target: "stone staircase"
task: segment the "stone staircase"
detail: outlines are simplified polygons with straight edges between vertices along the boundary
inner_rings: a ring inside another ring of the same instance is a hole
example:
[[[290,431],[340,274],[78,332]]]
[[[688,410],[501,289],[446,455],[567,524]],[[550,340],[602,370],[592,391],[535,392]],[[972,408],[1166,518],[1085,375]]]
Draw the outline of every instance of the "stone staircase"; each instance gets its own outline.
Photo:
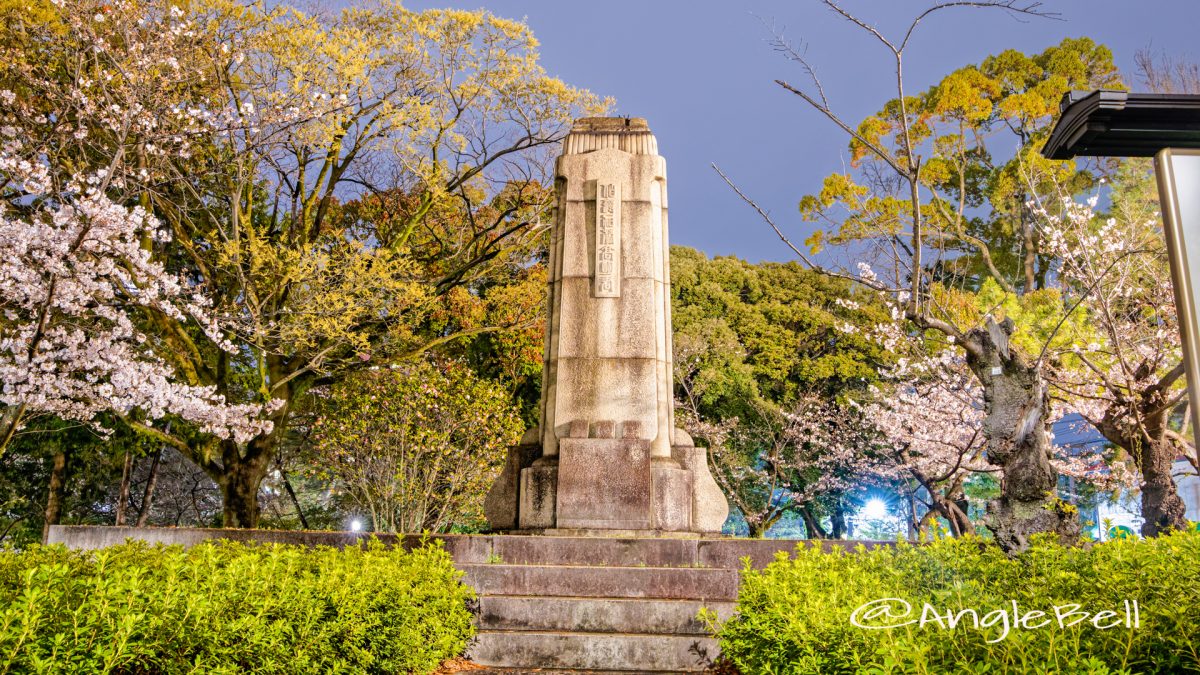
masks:
[[[716,641],[709,637],[696,615],[705,606],[726,617],[731,615],[737,587],[737,571],[729,570],[674,568],[537,565],[483,565],[466,567],[466,581],[480,592],[477,640],[468,655],[479,664],[512,668],[539,668],[653,672],[682,672],[703,670],[717,655]]]
[[[490,562],[459,563],[466,581],[479,594],[478,635],[467,655],[476,663],[503,668],[635,672],[688,672],[704,670],[717,656],[717,646],[697,616],[706,607],[725,619],[732,614],[738,586],[737,566],[709,566],[699,558],[699,540],[574,538],[514,536],[494,539]]]

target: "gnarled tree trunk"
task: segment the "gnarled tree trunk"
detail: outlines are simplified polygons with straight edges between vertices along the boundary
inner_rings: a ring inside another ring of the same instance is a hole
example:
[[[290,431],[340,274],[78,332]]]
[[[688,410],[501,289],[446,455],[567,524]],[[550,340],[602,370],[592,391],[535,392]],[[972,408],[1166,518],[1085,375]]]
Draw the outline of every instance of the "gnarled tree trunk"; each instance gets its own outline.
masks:
[[[1129,392],[1133,400],[1123,396],[1107,408],[1102,419],[1092,421],[1098,430],[1111,442],[1129,452],[1136,462],[1142,477],[1141,494],[1142,515],[1144,520],[1141,530],[1143,535],[1149,537],[1172,530],[1187,528],[1186,506],[1179,494],[1172,473],[1172,464],[1181,447],[1169,435],[1168,420],[1172,404],[1167,395],[1168,388],[1182,375],[1182,364],[1165,375],[1145,390]],[[1144,365],[1137,374],[1140,381],[1149,376],[1148,367]]]
[[[229,528],[257,528],[260,512],[258,493],[261,483],[267,474],[274,448],[273,434],[255,437],[243,447],[231,440],[222,443],[222,469],[219,484],[222,492],[223,510],[223,526]]]
[[[1052,448],[1049,431],[1049,401],[1048,388],[1040,368],[1008,343],[1015,326],[1009,318],[998,324],[989,316],[984,327],[972,329],[965,337],[968,366],[983,386],[985,410],[984,433],[987,440],[987,461],[1003,470],[1000,497],[989,503],[986,524],[1003,550],[1010,553],[1025,550],[1031,533],[1055,532],[1065,544],[1077,541],[1080,530],[1077,508],[1056,498],[1057,473],[1050,463]]]
[[[1179,494],[1171,472],[1174,458],[1174,445],[1164,440],[1156,440],[1145,444],[1141,450],[1138,462],[1143,479],[1141,494],[1142,512],[1144,521],[1141,530],[1143,535],[1149,537],[1173,530],[1187,529],[1186,506]]]

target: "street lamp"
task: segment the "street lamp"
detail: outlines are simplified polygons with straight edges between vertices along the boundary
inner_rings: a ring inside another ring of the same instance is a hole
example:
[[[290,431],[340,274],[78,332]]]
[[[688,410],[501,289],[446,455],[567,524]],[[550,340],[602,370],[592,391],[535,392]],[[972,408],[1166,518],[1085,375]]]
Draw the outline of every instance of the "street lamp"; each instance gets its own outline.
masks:
[[[1071,92],[1063,97],[1060,118],[1041,153],[1049,159],[1064,160],[1079,156],[1153,157],[1164,223],[1164,230],[1181,334],[1193,430],[1200,430],[1200,310],[1196,303],[1200,287],[1200,95],[1146,94],[1099,90],[1091,92]]]

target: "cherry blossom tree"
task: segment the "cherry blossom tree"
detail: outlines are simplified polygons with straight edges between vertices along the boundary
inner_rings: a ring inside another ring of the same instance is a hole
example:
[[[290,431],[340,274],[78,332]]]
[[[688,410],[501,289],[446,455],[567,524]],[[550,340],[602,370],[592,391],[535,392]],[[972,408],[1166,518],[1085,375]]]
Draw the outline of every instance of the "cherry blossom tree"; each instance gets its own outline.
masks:
[[[863,493],[873,485],[887,483],[895,477],[894,467],[880,457],[880,440],[873,426],[864,420],[862,408],[809,392],[784,410],[762,403],[747,419],[729,418],[714,422],[698,417],[688,398],[677,400],[678,417],[690,434],[707,445],[714,467],[714,478],[745,519],[751,537],[761,537],[787,514],[797,514],[803,519],[809,538],[840,538],[847,534],[847,498]]]
[[[5,59],[0,71],[0,338],[1,451],[31,416],[43,414],[94,424],[98,413],[109,412],[152,431],[151,421],[172,415],[193,423],[203,432],[240,442],[271,430],[270,400],[231,403],[216,386],[191,383],[162,354],[161,338],[149,329],[157,320],[171,320],[205,337],[226,354],[234,352],[229,321],[218,319],[207,289],[166,268],[157,255],[172,236],[143,205],[127,206],[134,194],[164,180],[154,158],[190,156],[196,135],[230,122],[199,104],[181,105],[180,90],[194,89],[195,72],[181,66],[197,48],[196,33],[177,10],[147,15],[128,3],[75,3],[68,12],[59,1],[37,16],[10,16],[14,30],[0,45]],[[54,72],[52,64],[28,58],[43,33],[56,36],[49,44],[78,46],[69,73]]]
[[[879,440],[873,471],[915,483],[914,498],[925,502],[926,511],[915,528],[923,530],[935,515],[944,518],[955,537],[976,530],[968,514],[965,486],[974,475],[1000,475],[1001,469],[987,460],[985,391],[959,351],[953,349],[953,340],[937,340],[937,334],[923,334],[906,330],[902,322],[894,321],[869,328],[863,334],[899,355],[894,364],[880,369],[880,382],[871,387],[863,402],[866,412],[863,418],[878,432]],[[1048,460],[1055,473],[1106,488],[1114,483],[1112,473],[1104,470],[1106,458],[1054,445]],[[1060,407],[1049,410],[1050,422],[1059,420],[1064,410]],[[890,303],[894,320],[904,312],[898,303]],[[859,271],[868,277],[874,273],[865,264]],[[884,293],[885,306],[890,301]]]
[[[1061,356],[1052,376],[1053,384],[1070,406],[1114,444],[1129,454],[1139,472],[1144,536],[1186,527],[1185,508],[1172,475],[1173,460],[1182,455],[1196,465],[1196,451],[1190,440],[1172,426],[1173,414],[1187,404],[1180,336],[1161,224],[1145,166],[1129,165],[1122,171],[1113,194],[1113,209],[1107,217],[1096,214],[1097,194],[1083,204],[1062,196],[1052,212],[1038,206],[1047,249],[1061,260],[1060,279],[1077,297],[1077,312],[1084,313],[1097,330],[1095,340],[1085,345],[1075,344]]]
[[[864,495],[871,487],[891,487],[899,476],[894,465],[886,461],[884,445],[876,427],[870,423],[866,411],[849,400],[839,400],[815,394],[805,394],[783,416],[784,420],[776,450],[765,457],[768,466],[778,465],[787,493],[797,505],[810,536],[840,538],[847,533],[848,500]],[[830,501],[829,529],[815,516],[813,505],[823,501]]]
[[[42,413],[92,423],[100,412],[112,412],[147,434],[165,436],[152,422],[170,414],[193,423],[200,432],[239,443],[272,430],[271,411],[279,405],[269,397],[230,402],[230,390],[198,381],[194,372],[179,367],[174,346],[157,329],[166,323],[205,339],[226,358],[237,353],[235,322],[212,306],[212,289],[189,275],[169,269],[162,255],[176,239],[150,210],[150,196],[172,182],[171,163],[191,158],[202,139],[246,122],[237,111],[212,105],[211,85],[194,65],[204,52],[202,34],[178,6],[151,12],[139,3],[56,2],[34,14],[15,13],[4,20],[13,29],[0,44],[0,249],[0,375],[3,410],[0,447],[6,446],[30,416]]]
[[[222,344],[221,327],[208,313],[208,299],[153,260],[143,241],[164,236],[157,221],[140,208],[127,209],[104,197],[102,179],[94,176],[55,195],[45,194],[44,175],[32,165],[22,172],[22,163],[0,150],[0,168],[11,181],[19,179],[42,206],[22,216],[0,210],[0,400],[4,407],[0,435],[1,452],[31,415],[52,414],[64,419],[92,422],[99,413],[109,411],[123,416],[138,413],[151,420],[173,414],[198,425],[205,432],[242,441],[270,429],[270,422],[259,419],[265,406],[252,404],[228,404],[215,388],[190,386],[179,381],[173,369],[148,349],[148,337],[139,326],[141,312],[157,313],[190,323]]]
[[[965,484],[975,474],[997,472],[983,457],[986,445],[983,435],[983,406],[981,390],[961,359],[946,349],[937,357],[923,360],[918,366],[907,362],[890,385],[887,394],[877,386],[874,390],[875,400],[867,404],[865,418],[872,421],[880,436],[886,462],[895,473],[911,478],[924,492],[914,498],[927,497],[926,511],[915,526],[923,532],[933,516],[940,516],[948,522],[951,533],[956,537],[975,531],[966,508]]]

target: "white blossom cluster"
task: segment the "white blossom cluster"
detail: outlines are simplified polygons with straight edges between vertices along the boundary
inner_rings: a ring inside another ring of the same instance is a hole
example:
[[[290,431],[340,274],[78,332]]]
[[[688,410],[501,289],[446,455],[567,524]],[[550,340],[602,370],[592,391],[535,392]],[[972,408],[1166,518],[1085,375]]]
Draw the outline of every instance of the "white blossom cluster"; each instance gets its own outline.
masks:
[[[26,215],[0,211],[0,364],[0,404],[87,422],[106,410],[122,415],[136,409],[155,419],[172,413],[197,424],[205,431],[243,441],[271,429],[271,422],[260,419],[264,405],[229,405],[213,388],[180,384],[170,366],[150,353],[147,336],[137,328],[137,319],[158,313],[180,320],[192,319],[220,345],[220,325],[206,314],[207,298],[188,289],[152,259],[142,240],[158,236],[158,221],[139,208],[128,209],[112,202],[93,187],[66,202],[40,208]]]
[[[273,427],[263,416],[276,408],[277,402],[231,405],[213,388],[182,383],[170,364],[157,356],[173,349],[139,328],[159,316],[198,327],[212,345],[232,352],[230,320],[218,320],[203,289],[189,285],[151,258],[150,247],[170,237],[159,221],[139,207],[127,208],[132,196],[157,191],[165,181],[177,180],[172,161],[189,159],[198,137],[225,138],[236,149],[271,142],[278,131],[346,104],[346,96],[303,96],[267,87],[252,93],[258,101],[233,100],[224,87],[198,87],[221,73],[256,67],[234,36],[218,45],[178,6],[155,11],[132,1],[54,0],[68,31],[59,47],[79,50],[79,68],[63,73],[33,61],[11,64],[11,73],[22,86],[0,90],[0,380],[0,403],[18,419],[39,412],[92,423],[101,411],[122,415],[135,410],[153,419],[175,414],[218,436],[245,441]],[[54,159],[63,155],[96,157],[90,168],[68,170]]]
[[[928,476],[946,476],[950,481],[961,472],[983,471],[989,468],[982,454],[986,440],[982,432],[984,414],[981,388],[962,360],[945,349],[938,358],[924,361],[919,367],[920,375],[894,383],[890,395],[885,396],[876,389],[876,401],[867,407],[867,418],[872,420],[884,439],[892,446],[893,456],[905,458],[906,464]],[[915,369],[908,367],[903,370],[910,373]]]
[[[1172,285],[1157,213],[1131,214],[1115,208],[1115,217],[1099,218],[1095,211],[1097,200],[1094,196],[1085,203],[1063,198],[1058,214],[1034,204],[1034,211],[1041,221],[1045,249],[1062,261],[1058,274],[1097,332],[1086,344],[1072,344],[1053,373],[1054,384],[1062,392],[1068,407],[1095,425],[1105,421],[1125,429],[1124,434],[1133,438],[1156,432],[1143,416],[1148,396],[1182,397],[1182,385],[1162,392],[1162,380],[1183,359]],[[1138,481],[1132,468],[1120,462],[1112,462],[1112,480],[1135,486]],[[1187,444],[1180,449],[1194,457],[1194,449]]]

